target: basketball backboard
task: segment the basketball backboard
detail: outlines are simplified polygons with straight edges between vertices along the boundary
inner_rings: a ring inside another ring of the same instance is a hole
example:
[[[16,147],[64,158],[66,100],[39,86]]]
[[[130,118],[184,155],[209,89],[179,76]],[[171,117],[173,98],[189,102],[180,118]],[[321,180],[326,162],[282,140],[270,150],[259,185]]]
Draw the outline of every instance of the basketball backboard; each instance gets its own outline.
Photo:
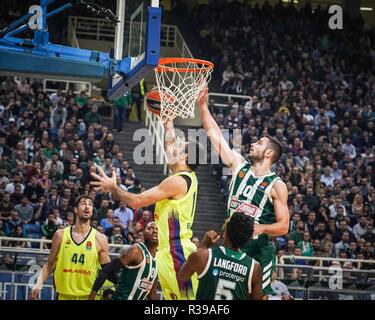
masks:
[[[122,7],[117,18],[109,8],[99,6],[90,0],[82,0],[69,2],[53,10],[49,10],[48,6],[57,0],[40,0],[40,5],[32,5],[27,13],[0,31],[0,74],[10,74],[14,76],[45,77],[68,80],[98,82],[108,76],[111,80],[116,79],[116,83],[112,82],[109,88],[108,98],[117,99],[127,92],[157,66],[159,61],[160,41],[161,11],[158,0],[117,0],[117,8]],[[104,17],[107,23],[116,25],[116,56],[107,52],[101,52],[54,44],[49,41],[48,23],[54,24],[54,20],[46,20],[59,13],[77,5],[83,6],[100,17]],[[33,39],[25,39],[14,36],[27,29],[31,30],[35,33]]]
[[[114,48],[114,58],[118,60],[122,58],[124,62],[124,67],[130,69],[124,74],[120,73],[113,77],[108,96],[112,99],[116,99],[122,96],[117,91],[123,92],[129,91],[131,87],[143,79],[147,73],[153,70],[159,62],[161,13],[159,6],[159,1],[155,0],[118,0],[117,3],[116,13],[122,23],[117,24]]]

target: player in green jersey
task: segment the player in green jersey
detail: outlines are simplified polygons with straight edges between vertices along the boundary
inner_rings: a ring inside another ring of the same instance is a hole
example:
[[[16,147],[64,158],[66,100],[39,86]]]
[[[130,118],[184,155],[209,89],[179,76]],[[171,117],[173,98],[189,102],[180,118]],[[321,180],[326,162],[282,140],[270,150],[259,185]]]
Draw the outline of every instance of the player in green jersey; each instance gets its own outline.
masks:
[[[219,127],[211,115],[207,105],[208,89],[206,88],[199,94],[198,103],[201,120],[211,142],[223,161],[232,171],[232,177],[227,207],[227,217],[238,211],[246,212],[254,218],[254,237],[242,249],[251,257],[257,260],[261,264],[263,275],[263,291],[266,296],[274,293],[270,285],[272,272],[276,269],[276,247],[269,242],[269,236],[281,236],[287,234],[289,226],[289,212],[287,203],[288,193],[286,185],[275,173],[271,172],[272,165],[278,161],[282,154],[282,146],[277,140],[269,136],[263,137],[251,145],[248,157],[251,162],[247,162],[240,154],[231,149],[223,136]]]
[[[147,224],[144,233],[144,243],[137,244],[125,247],[121,253],[119,258],[115,259],[100,272],[93,286],[92,290],[88,299],[94,300],[98,291],[102,286],[106,279],[113,278],[121,269],[121,272],[118,277],[117,282],[113,296],[114,300],[157,300],[156,285],[157,269],[155,259],[156,250],[158,245],[158,228],[155,222],[151,222]]]
[[[196,272],[198,275],[199,283],[196,298],[198,300],[260,300],[263,298],[262,285],[262,275],[259,263],[244,253],[239,248],[248,242],[252,236],[253,228],[253,220],[247,214],[240,212],[236,212],[231,217],[225,226],[224,235],[222,246],[211,248],[218,241],[218,236],[216,232],[212,230],[206,233],[202,244],[203,248],[190,255],[187,261],[182,267],[180,273],[181,280],[185,281]]]

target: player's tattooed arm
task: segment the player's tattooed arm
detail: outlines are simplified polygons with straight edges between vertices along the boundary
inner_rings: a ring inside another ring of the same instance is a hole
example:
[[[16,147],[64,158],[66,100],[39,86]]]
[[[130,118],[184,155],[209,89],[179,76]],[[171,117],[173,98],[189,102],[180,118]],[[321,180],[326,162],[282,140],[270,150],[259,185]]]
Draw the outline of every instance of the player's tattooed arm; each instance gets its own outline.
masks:
[[[254,235],[258,235],[263,233],[272,236],[280,236],[284,235],[288,233],[289,225],[289,211],[287,202],[288,198],[288,191],[285,183],[278,179],[274,184],[271,190],[271,195],[273,199],[274,208],[276,217],[276,222],[272,224],[254,224]]]
[[[250,299],[253,300],[261,300],[263,299],[262,280],[262,275],[261,268],[258,262],[254,261],[254,268],[252,277],[251,282],[251,288],[249,288],[250,295]]]
[[[43,285],[53,271],[54,270],[57,257],[60,247],[62,241],[63,235],[64,230],[60,229],[61,230],[56,231],[52,239],[52,244],[50,252],[48,258],[47,264],[44,265],[40,274],[38,278],[35,286],[32,290],[30,296],[30,300],[34,300],[38,299],[40,291],[41,290]]]
[[[232,150],[223,135],[220,128],[210,113],[207,103],[208,97],[208,88],[204,88],[199,94],[198,99],[198,104],[200,115],[201,120],[204,128],[208,136],[216,151],[224,163],[233,170],[234,170],[242,163],[246,161],[240,154]]]

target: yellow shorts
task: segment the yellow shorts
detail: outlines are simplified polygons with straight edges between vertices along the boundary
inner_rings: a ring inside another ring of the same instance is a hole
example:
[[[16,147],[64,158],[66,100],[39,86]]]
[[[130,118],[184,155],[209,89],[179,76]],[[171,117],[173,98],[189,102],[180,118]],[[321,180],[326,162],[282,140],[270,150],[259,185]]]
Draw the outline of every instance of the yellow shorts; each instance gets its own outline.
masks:
[[[57,300],[86,300],[88,299],[88,295],[86,296],[77,296],[71,295],[59,294],[58,292]]]
[[[196,245],[192,243],[181,246],[178,246],[172,249],[162,249],[157,251],[155,259],[157,264],[159,280],[164,298],[167,300],[195,300],[198,283],[197,275],[195,273],[192,278],[186,282],[180,281],[177,276],[183,263],[185,262],[189,255],[197,250]]]

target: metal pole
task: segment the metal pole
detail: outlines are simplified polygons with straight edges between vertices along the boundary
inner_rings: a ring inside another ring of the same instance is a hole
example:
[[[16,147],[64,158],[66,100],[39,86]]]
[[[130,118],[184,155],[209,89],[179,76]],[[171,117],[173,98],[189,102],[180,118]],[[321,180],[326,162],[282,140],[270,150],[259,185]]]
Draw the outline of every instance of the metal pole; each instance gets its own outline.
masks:
[[[120,22],[116,24],[115,32],[114,53],[114,59],[119,60],[121,60],[123,56],[123,50],[124,34],[125,20],[125,16],[126,0],[117,0],[116,13],[117,16],[120,21]],[[118,77],[114,77],[113,80],[112,86],[116,85],[116,83],[122,78]]]

